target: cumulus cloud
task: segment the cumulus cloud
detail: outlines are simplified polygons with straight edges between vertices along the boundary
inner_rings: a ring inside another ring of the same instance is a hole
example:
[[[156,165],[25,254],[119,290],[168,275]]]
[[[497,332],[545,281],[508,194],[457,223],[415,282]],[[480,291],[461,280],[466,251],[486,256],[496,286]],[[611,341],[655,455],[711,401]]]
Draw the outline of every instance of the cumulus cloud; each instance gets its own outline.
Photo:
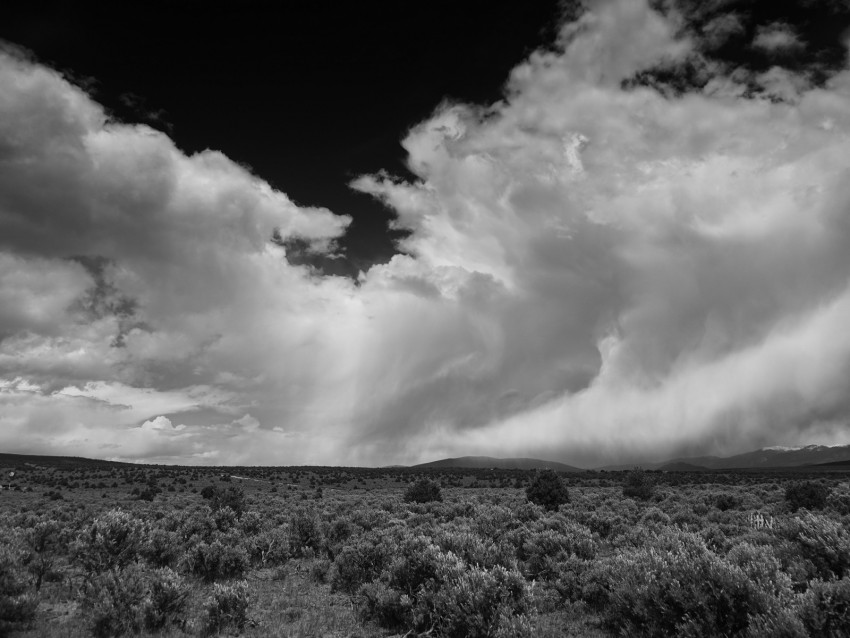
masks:
[[[385,463],[422,461],[444,454],[534,455],[587,465],[610,460],[637,460],[686,452],[731,453],[759,445],[846,441],[850,304],[850,147],[850,71],[815,89],[787,70],[761,79],[780,99],[744,99],[732,76],[676,98],[626,81],[647,67],[685,63],[697,45],[678,36],[678,26],[639,1],[603,2],[562,30],[557,51],[537,52],[510,73],[503,101],[489,106],[443,104],[404,139],[412,181],[382,173],[358,178],[351,186],[384,201],[408,235],[391,261],[363,272],[357,281],[322,275],[286,255],[287,246],[332,257],[349,218],[299,206],[214,150],[186,156],[163,133],[111,121],[89,97],[53,71],[9,53],[0,54],[0,443],[6,449],[189,463]]]
[[[783,23],[776,23],[759,28],[753,41],[753,46],[758,49],[768,52],[786,52],[794,50],[798,50],[804,46],[792,27]]]

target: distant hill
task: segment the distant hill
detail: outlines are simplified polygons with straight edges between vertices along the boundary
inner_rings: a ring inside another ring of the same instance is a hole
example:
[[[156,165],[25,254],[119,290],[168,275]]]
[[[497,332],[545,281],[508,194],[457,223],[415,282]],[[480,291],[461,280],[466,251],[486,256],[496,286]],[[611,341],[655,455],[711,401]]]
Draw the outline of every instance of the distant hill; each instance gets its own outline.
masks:
[[[811,445],[797,448],[785,447],[770,447],[728,457],[705,456],[697,457],[677,458],[659,463],[637,464],[648,470],[687,471],[741,469],[761,469],[784,468],[821,467],[828,470],[827,466],[850,465],[850,446],[828,446]],[[636,464],[607,466],[600,469],[611,471],[632,469]]]
[[[28,465],[42,467],[81,468],[131,467],[136,465],[131,463],[74,457],[39,455],[31,455],[4,453],[0,453],[0,468]]]
[[[768,468],[793,467],[815,465],[845,461],[850,461],[850,446],[828,446],[810,445],[799,448],[788,448],[778,447],[766,448],[722,459],[718,459],[711,465],[705,464],[712,469],[757,468]]]
[[[699,465],[678,461],[680,462],[672,462],[664,464],[655,469],[666,471],[680,472],[697,471],[705,471],[709,469],[705,466]]]
[[[449,458],[411,466],[415,468],[476,468],[519,469],[523,470],[542,469],[549,469],[566,472],[584,472],[585,470],[561,463],[530,458],[499,458],[483,456],[468,456],[456,458]]]

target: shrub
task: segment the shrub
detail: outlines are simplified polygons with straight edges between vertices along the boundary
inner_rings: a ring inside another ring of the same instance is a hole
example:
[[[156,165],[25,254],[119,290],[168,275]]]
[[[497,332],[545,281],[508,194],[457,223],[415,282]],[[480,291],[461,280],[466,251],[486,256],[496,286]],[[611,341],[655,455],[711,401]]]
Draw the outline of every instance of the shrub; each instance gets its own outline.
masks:
[[[90,578],[82,591],[81,609],[92,635],[98,638],[105,638],[140,632],[143,626],[143,607],[147,594],[147,586],[142,569],[134,565],[122,570],[112,569],[99,573]]]
[[[783,531],[786,537],[795,544],[798,552],[811,566],[814,575],[824,579],[843,578],[850,569],[850,536],[842,524],[827,517],[806,512],[803,516],[798,517],[788,522]]]
[[[240,543],[223,543],[218,538],[211,543],[202,542],[190,547],[184,555],[182,561],[186,570],[208,582],[225,579],[241,578],[248,567],[248,553]]]
[[[813,481],[802,481],[793,483],[787,486],[785,492],[785,499],[792,512],[802,508],[813,510],[820,510],[824,508],[830,495],[831,491],[827,486],[822,483]]]
[[[69,533],[66,527],[58,521],[50,518],[43,518],[34,522],[27,528],[23,538],[28,555],[27,560],[27,568],[35,579],[35,586],[36,592],[40,591],[44,579],[51,574],[61,549],[67,544]]]
[[[8,536],[0,540],[0,635],[20,624],[31,622],[34,618],[38,600],[26,590],[28,584],[24,578],[25,570],[25,552],[18,539]]]
[[[555,471],[547,469],[536,473],[534,478],[526,489],[526,496],[529,501],[543,507],[549,511],[557,510],[561,505],[569,502],[569,492],[561,479]]]
[[[314,516],[304,512],[297,512],[290,521],[289,534],[289,544],[291,554],[298,557],[314,553],[322,547],[322,537],[320,528]]]
[[[332,590],[337,590],[352,594],[356,592],[361,585],[378,578],[390,560],[390,547],[382,535],[371,538],[360,538],[355,542],[342,547],[336,556],[330,578]]]
[[[623,486],[623,495],[627,497],[642,500],[649,500],[654,496],[655,484],[651,476],[644,470],[640,468],[635,468],[626,475]]]
[[[530,598],[527,583],[519,573],[501,566],[490,569],[471,567],[455,569],[446,574],[444,582],[434,595],[432,616],[440,635],[457,637],[486,638],[502,634],[514,637],[531,636],[531,627],[526,615],[530,610]]]
[[[833,638],[850,635],[850,579],[844,578],[840,580],[829,582],[818,580],[812,582],[802,599],[799,615],[810,635]]]
[[[738,509],[743,503],[743,499],[741,496],[727,493],[722,493],[715,497],[714,505],[721,511],[725,511],[733,509]]]
[[[226,507],[231,509],[235,514],[237,518],[241,517],[245,510],[247,505],[244,491],[241,487],[235,486],[231,486],[224,490],[217,490],[212,500],[212,506],[214,510],[221,509]]]
[[[289,559],[289,536],[287,527],[275,527],[261,532],[246,539],[245,544],[252,562],[263,566],[282,565]]]
[[[550,529],[539,531],[529,534],[520,549],[520,554],[525,563],[525,570],[529,577],[546,579],[554,577],[559,573],[558,566],[573,555],[584,560],[595,558],[596,552],[596,546],[589,529],[577,524],[572,524],[566,533]]]
[[[87,529],[81,533],[75,546],[75,556],[89,575],[113,569],[120,569],[137,560],[144,531],[143,523],[125,511],[113,509],[94,519]]]
[[[171,567],[176,564],[180,556],[182,549],[180,539],[177,533],[165,530],[159,527],[155,527],[149,531],[141,545],[140,549],[140,553],[147,562],[157,567]]]
[[[241,487],[235,486],[231,486],[225,489],[212,485],[206,485],[201,491],[202,498],[209,501],[213,511],[229,507],[235,514],[238,519],[246,509],[246,500],[244,491]]]
[[[248,590],[248,585],[246,581],[241,581],[229,585],[215,584],[213,593],[208,599],[204,606],[204,617],[202,633],[207,636],[221,633],[224,629],[231,629],[238,633],[243,629],[249,619],[247,615],[250,602]]]
[[[491,568],[500,565],[512,569],[516,569],[516,554],[512,545],[506,540],[499,541],[491,536],[483,536],[465,529],[461,531],[452,528],[441,530],[436,536],[436,542],[442,550],[450,552],[458,556],[468,563],[487,568]]]
[[[741,636],[746,632],[752,619],[760,615],[772,613],[778,606],[775,598],[752,581],[742,569],[722,559],[706,548],[700,537],[694,534],[670,531],[657,536],[646,545],[597,563],[588,571],[584,594],[601,615],[605,625],[617,635],[665,637],[670,636]]]
[[[170,625],[185,626],[184,613],[186,606],[189,591],[178,574],[168,568],[162,568],[153,572],[148,589],[147,599],[144,608],[144,620],[145,628],[151,631],[159,631]]]
[[[360,587],[362,614],[389,629],[406,629],[418,632],[434,631],[441,636],[480,638],[503,635],[529,636],[530,629],[525,615],[530,609],[530,596],[526,582],[518,572],[498,565],[490,569],[470,565],[450,552],[444,552],[425,536],[405,538],[394,552],[396,556],[377,579]]]
[[[160,490],[154,487],[147,487],[137,495],[138,500],[152,502],[160,491]]]
[[[423,477],[408,487],[404,494],[403,501],[410,503],[423,503],[436,501],[441,503],[442,499],[441,488],[437,483],[427,478]]]

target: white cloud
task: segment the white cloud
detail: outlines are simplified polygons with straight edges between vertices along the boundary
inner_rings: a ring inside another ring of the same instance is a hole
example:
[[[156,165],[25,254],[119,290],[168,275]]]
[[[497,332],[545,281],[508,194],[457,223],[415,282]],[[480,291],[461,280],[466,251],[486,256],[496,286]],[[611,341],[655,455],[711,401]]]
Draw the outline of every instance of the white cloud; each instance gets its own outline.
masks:
[[[770,25],[759,28],[753,42],[753,47],[769,52],[781,52],[793,50],[798,50],[804,46],[803,42],[799,38],[791,26],[783,23],[775,23]]]
[[[850,344],[843,334],[850,306],[849,73],[816,90],[775,74],[762,82],[794,94],[786,103],[741,99],[730,77],[725,88],[668,99],[645,87],[624,91],[620,81],[659,61],[671,65],[691,54],[691,43],[674,39],[676,27],[638,1],[601,3],[562,33],[563,52],[536,53],[509,75],[506,100],[488,108],[445,104],[403,140],[415,181],[401,181],[382,174],[358,178],[352,186],[380,198],[397,212],[405,253],[364,273],[358,282],[316,275],[286,262],[282,249],[268,241],[275,227],[329,252],[349,221],[321,209],[304,209],[215,151],[186,156],[162,133],[107,121],[101,108],[51,70],[4,55],[0,60],[0,301],[0,388],[0,445],[6,449],[195,463],[387,463],[425,460],[441,454],[536,455],[587,464],[624,454],[662,456],[683,451],[734,452],[756,445],[843,439]]]

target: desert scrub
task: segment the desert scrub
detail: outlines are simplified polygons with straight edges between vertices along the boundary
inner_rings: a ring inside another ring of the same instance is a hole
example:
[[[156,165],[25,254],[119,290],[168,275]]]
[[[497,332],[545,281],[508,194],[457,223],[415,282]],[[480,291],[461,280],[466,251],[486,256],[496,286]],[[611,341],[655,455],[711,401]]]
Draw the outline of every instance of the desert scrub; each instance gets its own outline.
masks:
[[[115,568],[96,573],[82,586],[80,606],[87,625],[92,635],[98,638],[102,638],[139,633],[143,627],[143,608],[148,592],[145,574],[142,568],[136,564],[120,570]]]
[[[596,608],[608,629],[618,634],[653,637],[676,636],[745,636],[754,617],[775,613],[781,606],[771,587],[762,587],[751,580],[744,569],[723,559],[707,549],[702,539],[698,535],[670,530],[648,540],[645,545],[596,563],[586,574],[584,597]]]
[[[570,499],[568,490],[562,480],[555,471],[547,469],[537,472],[531,483],[526,489],[526,496],[528,501],[541,506],[548,511],[552,511],[556,510],[563,504],[568,503]]]
[[[112,509],[94,519],[88,527],[82,531],[74,545],[74,556],[88,574],[98,574],[109,570],[120,569],[138,560],[145,529],[144,523],[123,510]]]
[[[785,488],[785,500],[790,510],[794,512],[802,508],[810,510],[819,510],[824,509],[831,493],[830,488],[820,482],[814,481],[803,481],[791,483]]]
[[[782,533],[793,545],[790,558],[802,558],[802,568],[806,573],[806,579],[817,578],[828,580],[844,577],[850,569],[850,536],[842,523],[826,516],[806,512],[786,523],[782,528]]]
[[[558,565],[573,556],[583,560],[588,560],[594,558],[598,549],[589,529],[576,523],[571,523],[566,530],[544,529],[532,532],[527,535],[518,552],[523,563],[524,571],[529,578],[551,579],[559,573]]]
[[[436,635],[451,637],[480,637],[502,635],[523,635],[530,627],[526,615],[530,608],[530,596],[527,583],[519,572],[497,565],[490,569],[469,564],[451,552],[445,552],[428,537],[417,536],[404,539],[393,553],[394,557],[377,579],[360,586],[359,595],[362,615],[389,629],[420,632],[435,631]]]
[[[644,470],[640,468],[637,468],[627,473],[623,485],[623,495],[630,498],[641,500],[650,500],[655,494],[655,482],[652,476]]]
[[[408,503],[442,502],[442,498],[441,489],[439,484],[427,478],[423,477],[409,486],[404,494],[403,500]]]
[[[291,556],[300,557],[313,554],[321,549],[323,545],[323,539],[320,525],[315,515],[309,512],[303,511],[294,514],[290,521],[289,528],[289,549]]]
[[[239,581],[228,585],[215,583],[212,595],[208,598],[204,606],[204,615],[202,627],[202,635],[209,636],[218,634],[225,630],[231,630],[238,633],[244,628],[248,621],[248,611],[250,600],[247,581]]]
[[[353,594],[364,584],[377,578],[382,572],[389,562],[395,543],[390,541],[382,534],[373,534],[366,536],[362,536],[344,546],[336,555],[330,577],[332,590]]]
[[[26,552],[20,538],[10,530],[1,530],[0,535],[0,635],[5,635],[5,632],[30,622],[34,619],[38,602],[36,596],[28,590],[28,583],[24,576],[26,572],[25,560]]]
[[[837,638],[850,635],[850,580],[844,578],[839,580],[828,582],[817,580],[812,582],[802,598],[799,615],[805,627],[812,636],[821,636],[831,638]]]
[[[208,582],[229,579],[241,578],[249,566],[249,558],[248,553],[237,538],[231,537],[222,542],[219,538],[210,543],[202,542],[190,546],[184,554],[181,561],[184,570]]]
[[[140,555],[150,564],[156,567],[172,567],[176,565],[183,550],[182,542],[177,532],[169,531],[158,526],[152,528],[145,537],[140,546]]]
[[[175,572],[168,568],[160,568],[150,573],[148,583],[146,599],[143,608],[143,615],[145,628],[150,631],[160,631],[169,626],[185,627],[186,622],[185,613],[189,591],[181,577]]]

